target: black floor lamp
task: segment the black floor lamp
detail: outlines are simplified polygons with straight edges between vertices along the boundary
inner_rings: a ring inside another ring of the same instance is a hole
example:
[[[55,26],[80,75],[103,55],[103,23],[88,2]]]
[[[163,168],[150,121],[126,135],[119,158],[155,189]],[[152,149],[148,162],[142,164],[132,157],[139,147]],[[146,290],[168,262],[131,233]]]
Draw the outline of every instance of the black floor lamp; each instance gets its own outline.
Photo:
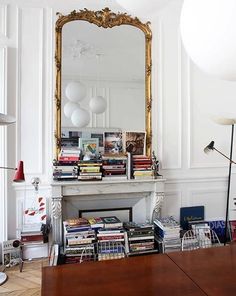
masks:
[[[228,181],[227,192],[226,208],[225,221],[224,243],[225,246],[227,241],[228,224],[228,220],[229,204],[230,191],[231,179],[231,173],[232,163],[235,164],[236,164],[232,159],[233,150],[234,132],[234,125],[236,122],[236,120],[232,119],[230,122],[231,128],[231,138],[230,151],[230,155],[229,157],[214,147],[214,141],[211,141],[209,145],[204,148],[204,152],[207,153],[214,150],[216,151],[224,157],[228,159],[229,161]],[[227,119],[227,124],[229,124],[229,119]]]
[[[21,182],[25,180],[23,166],[23,161],[19,161],[18,167],[17,168],[7,167],[2,167],[1,165],[0,169],[14,170],[16,171],[13,180],[15,182]],[[15,122],[15,119],[11,116],[4,114],[0,113],[0,126],[3,125],[8,125]],[[7,276],[5,272],[0,272],[0,285],[4,283],[7,279]]]

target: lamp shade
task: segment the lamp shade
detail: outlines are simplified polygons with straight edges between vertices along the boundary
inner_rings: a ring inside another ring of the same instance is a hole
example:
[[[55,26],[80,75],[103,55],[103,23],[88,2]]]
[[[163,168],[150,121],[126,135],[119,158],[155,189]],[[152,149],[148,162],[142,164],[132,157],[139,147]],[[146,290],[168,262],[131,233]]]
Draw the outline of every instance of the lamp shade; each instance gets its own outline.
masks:
[[[167,3],[171,1],[172,0],[147,0],[149,1],[141,0],[116,0],[116,2],[124,8],[131,14],[138,17],[142,17],[147,19],[152,17],[152,16],[163,8]]]
[[[12,116],[1,113],[0,114],[0,125],[7,125],[15,122],[16,121],[14,117]]]
[[[24,168],[23,161],[19,161],[18,166],[15,173],[13,181],[16,182],[21,182],[25,181],[24,170]]]
[[[214,116],[213,118],[212,116],[212,120],[216,123],[222,125],[235,125],[236,123],[236,118],[228,117],[218,117]]]
[[[76,103],[74,103],[70,101],[68,102],[64,105],[64,113],[67,118],[71,118],[71,116],[74,110],[78,108],[78,104]]]
[[[86,94],[86,88],[84,84],[80,82],[70,82],[66,87],[65,92],[66,96],[69,100],[73,102],[77,102],[81,101],[85,98]]]
[[[84,109],[79,107],[75,110],[73,112],[71,116],[71,120],[74,126],[75,125],[77,127],[84,127],[88,125],[90,121],[90,116],[89,112]]]
[[[107,104],[105,99],[101,96],[96,96],[92,98],[91,99],[89,103],[89,106],[92,112],[97,114],[101,114],[102,113],[106,110]]]
[[[207,73],[226,80],[235,80],[236,78],[236,26],[236,19],[235,15],[236,7],[236,0],[185,0],[183,3],[180,20],[180,30],[183,44],[188,54],[195,64],[202,70]]]

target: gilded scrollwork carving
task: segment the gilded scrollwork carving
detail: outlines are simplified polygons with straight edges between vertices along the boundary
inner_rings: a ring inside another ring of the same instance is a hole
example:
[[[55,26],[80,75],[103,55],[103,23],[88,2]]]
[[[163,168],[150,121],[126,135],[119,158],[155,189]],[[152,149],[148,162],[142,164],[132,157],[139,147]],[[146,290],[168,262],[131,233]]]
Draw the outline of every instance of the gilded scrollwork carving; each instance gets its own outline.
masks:
[[[145,24],[140,21],[137,17],[134,18],[126,13],[114,13],[107,7],[103,9],[98,11],[92,11],[87,9],[79,10],[77,13],[74,9],[69,15],[64,15],[57,13],[59,17],[56,24],[56,30],[60,29],[66,23],[75,20],[84,20],[95,24],[100,27],[106,28],[110,28],[124,24],[132,25],[138,27],[146,32],[146,39],[151,40],[152,36],[150,28],[150,21]]]
[[[77,11],[73,11],[67,15],[62,15],[61,13],[57,13],[58,19],[55,26],[56,44],[55,62],[56,70],[56,89],[55,94],[56,100],[56,122],[55,127],[57,140],[55,150],[55,158],[57,159],[60,151],[61,137],[61,74],[62,52],[62,28],[66,23],[77,20],[81,20],[89,22],[105,29],[123,25],[128,25],[136,27],[143,31],[145,38],[145,46],[146,50],[145,55],[145,96],[146,108],[145,112],[146,140],[146,154],[151,156],[152,149],[151,145],[152,141],[151,137],[152,131],[152,122],[151,115],[152,111],[151,88],[151,46],[152,34],[149,22],[143,23],[136,17],[132,17],[126,13],[114,13],[107,7],[98,11],[93,11],[86,9],[87,8]]]

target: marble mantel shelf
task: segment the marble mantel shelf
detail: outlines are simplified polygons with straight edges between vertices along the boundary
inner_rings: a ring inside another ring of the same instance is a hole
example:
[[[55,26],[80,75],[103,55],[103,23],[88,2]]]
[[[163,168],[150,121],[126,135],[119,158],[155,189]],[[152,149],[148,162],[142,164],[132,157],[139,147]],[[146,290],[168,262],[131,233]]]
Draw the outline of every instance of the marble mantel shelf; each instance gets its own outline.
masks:
[[[57,243],[62,243],[62,201],[64,197],[72,197],[78,199],[85,197],[88,199],[96,197],[96,199],[103,198],[106,196],[112,196],[113,193],[115,199],[116,194],[127,195],[135,197],[135,193],[141,193],[146,202],[146,218],[151,221],[154,211],[159,213],[164,196],[164,189],[165,179],[135,180],[131,180],[87,181],[53,181],[51,184],[51,196],[52,230],[53,241]]]

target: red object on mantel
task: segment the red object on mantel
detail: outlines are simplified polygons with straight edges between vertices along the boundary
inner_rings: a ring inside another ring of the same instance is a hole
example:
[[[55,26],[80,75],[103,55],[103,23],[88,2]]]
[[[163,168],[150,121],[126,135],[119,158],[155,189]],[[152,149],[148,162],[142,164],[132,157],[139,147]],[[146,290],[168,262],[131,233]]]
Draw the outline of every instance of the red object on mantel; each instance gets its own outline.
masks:
[[[16,170],[16,173],[15,173],[13,181],[16,182],[21,182],[25,181],[24,170],[24,168],[23,161],[19,161],[18,166]]]

